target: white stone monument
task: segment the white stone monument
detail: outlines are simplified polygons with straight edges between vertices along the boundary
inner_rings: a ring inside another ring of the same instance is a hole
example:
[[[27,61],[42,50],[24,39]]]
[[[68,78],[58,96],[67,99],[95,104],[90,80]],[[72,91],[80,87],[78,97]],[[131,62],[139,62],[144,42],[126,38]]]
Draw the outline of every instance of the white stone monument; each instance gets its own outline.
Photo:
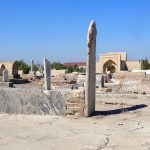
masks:
[[[87,47],[88,45],[87,54],[87,63],[86,74],[85,91],[85,104],[84,115],[88,117],[89,116],[95,111],[95,98],[96,82],[96,36],[97,34],[96,25],[94,21],[91,21],[88,31],[87,38]]]
[[[45,86],[45,90],[50,90],[51,88],[51,65],[49,61],[45,58],[43,59],[44,67],[44,74]]]
[[[33,59],[32,58],[31,61],[31,73],[35,72],[33,71],[34,63]]]
[[[3,82],[8,82],[8,70],[5,69],[3,72]]]

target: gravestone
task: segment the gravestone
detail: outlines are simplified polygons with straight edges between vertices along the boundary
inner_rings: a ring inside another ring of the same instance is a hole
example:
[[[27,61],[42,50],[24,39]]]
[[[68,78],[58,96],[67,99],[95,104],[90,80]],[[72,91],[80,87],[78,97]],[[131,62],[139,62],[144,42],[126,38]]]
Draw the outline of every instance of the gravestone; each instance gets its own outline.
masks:
[[[106,76],[107,80],[108,83],[110,80],[111,73],[112,72],[108,71]]]
[[[85,91],[85,102],[84,115],[88,117],[89,116],[95,111],[95,98],[96,82],[96,36],[97,34],[96,25],[94,21],[91,21],[88,31],[87,38],[87,63],[86,74]]]
[[[33,69],[34,63],[33,59],[31,59],[31,73],[33,73]]]
[[[44,74],[45,86],[45,90],[50,90],[51,88],[51,65],[49,61],[45,58],[43,59],[44,67]]]
[[[104,88],[104,76],[102,74],[101,79],[101,88]]]
[[[38,68],[38,70],[41,74],[43,71],[42,65],[41,64]]]
[[[8,70],[5,69],[3,72],[3,82],[8,82]]]
[[[30,80],[35,80],[35,79],[34,68],[33,70],[34,62],[32,58],[31,60],[31,69],[28,76]]]

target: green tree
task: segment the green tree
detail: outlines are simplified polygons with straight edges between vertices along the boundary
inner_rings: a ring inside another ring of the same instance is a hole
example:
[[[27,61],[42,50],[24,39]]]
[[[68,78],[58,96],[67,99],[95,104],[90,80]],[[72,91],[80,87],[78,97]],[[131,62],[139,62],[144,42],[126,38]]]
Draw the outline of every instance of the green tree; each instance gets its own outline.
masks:
[[[141,60],[142,70],[146,70],[150,69],[150,63],[146,57],[145,59],[143,59]]]
[[[64,64],[62,64],[59,62],[54,62],[51,64],[51,68],[54,69],[59,70],[66,69],[67,71],[67,73],[78,72],[85,73],[85,69],[81,67],[80,69],[77,65],[74,65],[64,66]]]
[[[27,74],[29,73],[29,69],[30,69],[28,65],[22,60],[18,60],[17,62],[19,71],[20,70],[23,70],[24,73]]]
[[[38,65],[34,64],[33,67],[33,71],[36,72],[39,70]],[[31,66],[29,66],[29,70],[31,70]]]
[[[51,68],[54,69],[59,70],[66,69],[66,67],[62,64],[59,62],[54,62],[51,64]]]
[[[76,65],[70,65],[67,67],[67,71],[68,73],[77,72],[85,73],[86,70],[83,68],[82,67],[80,68]]]
[[[72,65],[69,65],[67,68],[67,73],[70,73],[74,72],[74,69]]]
[[[33,70],[35,72],[39,71],[38,70],[37,64],[36,66],[34,63]]]
[[[79,67],[79,72],[84,73],[86,72],[86,69],[82,67],[80,69]]]

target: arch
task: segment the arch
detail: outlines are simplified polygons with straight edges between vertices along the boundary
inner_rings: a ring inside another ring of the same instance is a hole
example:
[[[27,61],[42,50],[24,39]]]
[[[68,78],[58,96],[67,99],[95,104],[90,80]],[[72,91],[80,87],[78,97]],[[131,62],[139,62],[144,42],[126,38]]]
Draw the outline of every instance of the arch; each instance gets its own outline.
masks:
[[[116,69],[114,65],[112,65],[108,67],[108,71],[112,72],[110,73],[115,73],[116,71]]]
[[[103,68],[103,73],[107,73],[107,71],[110,71],[112,73],[116,72],[117,64],[112,60],[110,59],[104,63]]]
[[[1,62],[0,63],[0,76],[2,76],[4,68],[5,69],[9,70],[8,71],[9,78],[10,77],[14,77],[18,75],[18,65],[17,61],[8,61],[4,62],[5,61]]]
[[[3,76],[3,72],[5,69],[6,68],[4,64],[1,64],[0,67],[0,76]]]
[[[12,74],[14,77],[18,75],[18,64],[16,60],[14,63],[13,61],[12,68]]]

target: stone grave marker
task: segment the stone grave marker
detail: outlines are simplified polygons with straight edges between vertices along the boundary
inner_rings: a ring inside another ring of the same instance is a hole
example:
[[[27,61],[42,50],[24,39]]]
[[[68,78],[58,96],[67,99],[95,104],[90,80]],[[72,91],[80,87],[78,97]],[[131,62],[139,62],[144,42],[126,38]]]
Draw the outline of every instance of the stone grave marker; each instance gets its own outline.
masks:
[[[91,21],[88,31],[87,38],[87,63],[86,74],[85,91],[85,102],[84,115],[88,117],[89,116],[95,111],[95,98],[96,82],[96,36],[97,34],[96,25],[94,21]]]
[[[101,88],[104,88],[104,76],[102,74],[101,79]]]
[[[45,90],[50,90],[51,88],[51,65],[49,61],[45,58],[43,59],[44,67],[44,74],[45,86]]]
[[[33,59],[31,59],[31,73],[33,73],[33,69],[34,63]]]
[[[8,82],[8,70],[5,69],[3,72],[3,82]]]

